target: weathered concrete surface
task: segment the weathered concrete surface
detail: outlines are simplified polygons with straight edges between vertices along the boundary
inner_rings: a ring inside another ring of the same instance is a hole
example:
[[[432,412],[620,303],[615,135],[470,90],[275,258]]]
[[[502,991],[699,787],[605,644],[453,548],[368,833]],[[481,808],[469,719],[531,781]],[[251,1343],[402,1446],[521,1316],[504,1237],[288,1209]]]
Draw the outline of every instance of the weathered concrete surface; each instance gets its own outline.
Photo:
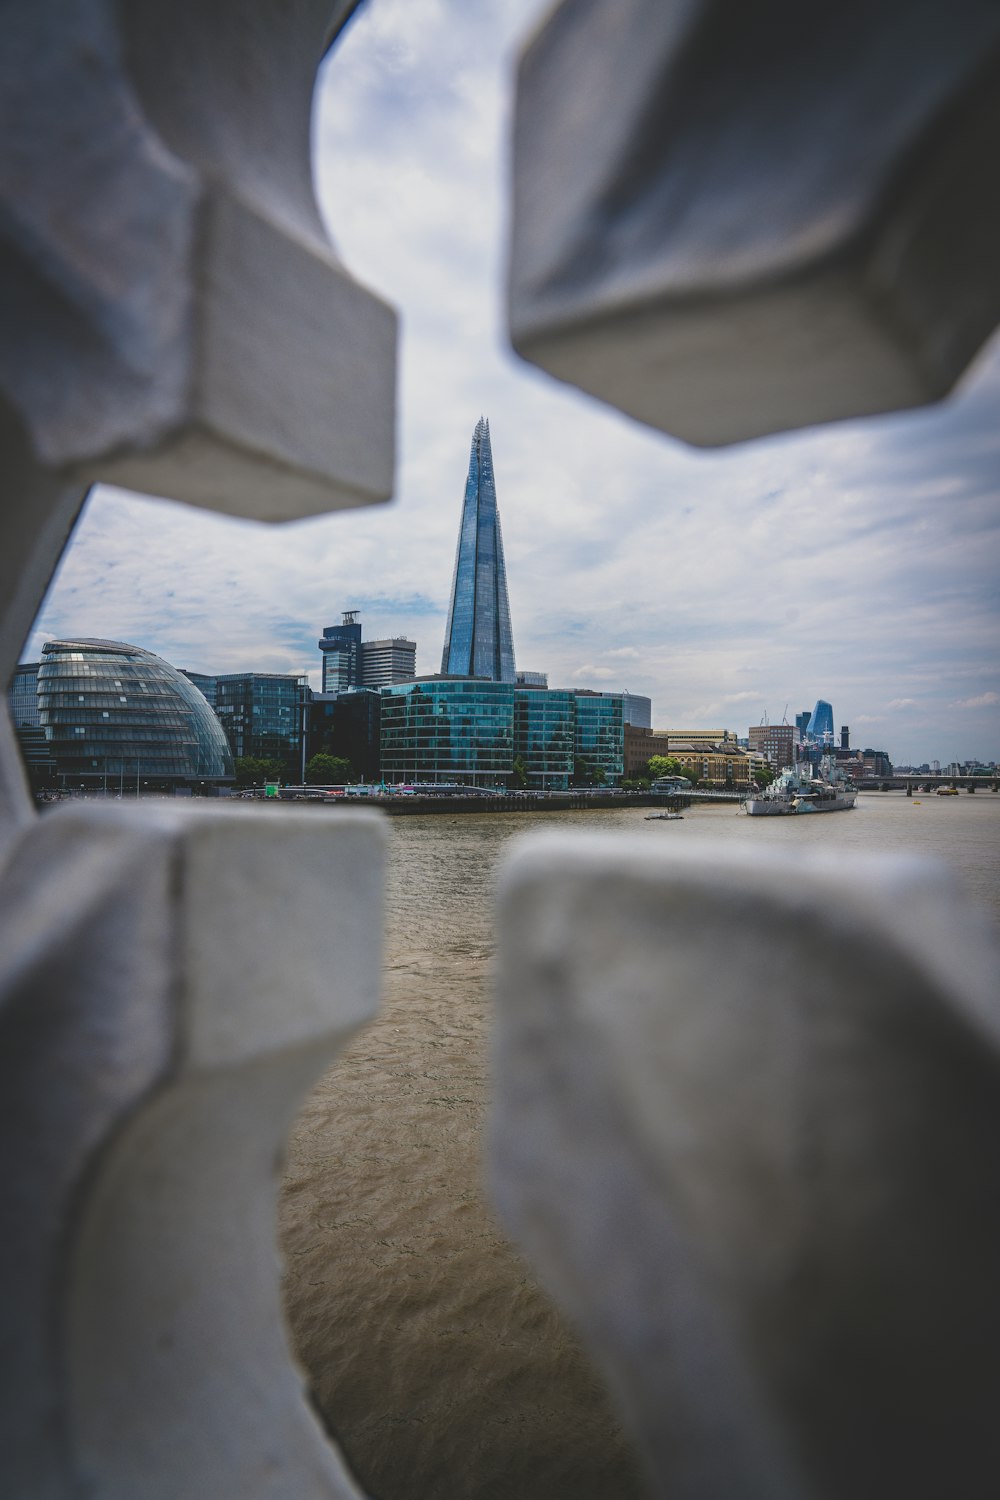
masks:
[[[7,1208],[0,1250],[4,1400],[0,1409],[0,1488],[10,1496],[171,1497],[194,1495],[349,1497],[357,1493],[310,1411],[286,1344],[275,1249],[275,1195],[285,1136],[304,1092],[355,1030],[374,1015],[379,985],[383,825],[375,813],[353,812],[327,824],[291,811],[278,824],[256,809],[139,805],[125,818],[114,804],[60,807],[27,831],[0,884],[4,963],[0,993],[0,1141]]]
[[[685,1497],[981,1497],[994,1493],[1000,1446],[995,1414],[1000,1385],[1000,1206],[994,1145],[1000,1125],[1000,1017],[997,952],[939,867],[886,858],[840,862],[802,855],[792,870],[783,856],[706,844],[695,850],[646,849],[633,840],[556,835],[525,842],[506,870],[500,914],[499,999],[492,1148],[495,1193],[504,1218],[612,1381],[623,1414],[641,1444],[656,1494]]]
[[[394,456],[395,314],[348,275],[327,240],[312,196],[309,156],[312,79],[325,46],[355,0],[294,0],[280,7],[223,0],[202,4],[148,0],[119,7],[106,0],[86,0],[67,9],[14,0],[7,8],[0,113],[5,149],[0,174],[3,336],[0,340],[0,394],[18,415],[38,462],[80,485],[97,479],[257,519],[278,520],[386,499],[392,490]]]
[[[350,1034],[373,1013],[378,983],[382,825],[369,813],[326,824],[287,812],[280,827],[257,810],[132,807],[61,808],[39,823],[30,806],[5,705],[0,710],[0,1140],[5,1196],[0,1327],[0,1493],[32,1500],[78,1497],[346,1497],[358,1493],[311,1411],[284,1339],[273,1202],[284,1139],[302,1094]],[[385,500],[393,487],[395,320],[392,310],[352,280],[329,246],[313,201],[309,157],[312,78],[325,46],[353,8],[353,0],[289,0],[289,4],[90,0],[62,8],[15,0],[5,8],[0,90],[0,452],[5,545],[0,554],[0,678],[6,685],[89,485],[95,478],[265,521]]]
[[[520,67],[515,125],[509,315],[513,346],[529,360],[645,422],[698,445],[719,445],[795,427],[922,404],[948,392],[1000,319],[1000,216],[988,174],[1000,146],[1000,9],[990,0],[889,0],[805,9],[795,0],[735,6],[724,0],[563,0],[525,50]]]

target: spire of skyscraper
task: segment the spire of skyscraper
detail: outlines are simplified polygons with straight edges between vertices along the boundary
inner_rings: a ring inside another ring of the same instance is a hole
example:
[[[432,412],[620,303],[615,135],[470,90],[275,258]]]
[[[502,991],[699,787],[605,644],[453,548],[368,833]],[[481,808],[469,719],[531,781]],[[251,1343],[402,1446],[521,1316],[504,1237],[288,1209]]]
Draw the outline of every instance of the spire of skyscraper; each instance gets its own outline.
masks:
[[[441,669],[445,675],[466,675],[511,683],[515,682],[515,667],[503,549],[494,478],[489,425],[481,416],[473,435]]]

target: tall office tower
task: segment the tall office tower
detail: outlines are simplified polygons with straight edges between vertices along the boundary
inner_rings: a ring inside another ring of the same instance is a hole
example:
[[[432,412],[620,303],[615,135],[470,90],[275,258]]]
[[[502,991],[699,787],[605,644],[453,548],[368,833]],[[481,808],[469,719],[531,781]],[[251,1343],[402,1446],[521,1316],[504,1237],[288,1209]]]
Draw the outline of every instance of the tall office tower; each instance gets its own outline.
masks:
[[[324,628],[322,639],[317,643],[322,655],[322,693],[335,693],[345,691],[358,683],[358,662],[362,631],[358,618],[359,610],[351,610],[342,612],[342,624]]]
[[[834,741],[834,725],[832,708],[830,704],[824,700],[817,700],[809,721],[808,736],[813,743],[832,746]]]
[[[357,685],[361,687],[376,687],[413,680],[415,676],[416,643],[404,637],[361,642],[358,654]]]
[[[840,732],[840,742],[842,750],[848,750],[850,746],[850,730],[848,725],[842,725]]]
[[[513,684],[516,676],[502,540],[497,504],[488,421],[480,418],[473,435],[441,669],[443,676],[471,676]]]

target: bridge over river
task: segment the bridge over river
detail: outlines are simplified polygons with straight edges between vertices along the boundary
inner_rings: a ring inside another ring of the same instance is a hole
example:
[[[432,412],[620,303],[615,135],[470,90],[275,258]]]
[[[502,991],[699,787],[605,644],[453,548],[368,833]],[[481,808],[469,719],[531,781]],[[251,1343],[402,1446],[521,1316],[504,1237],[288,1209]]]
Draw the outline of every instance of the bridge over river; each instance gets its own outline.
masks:
[[[887,778],[865,778],[857,783],[859,791],[880,791],[903,790],[910,796],[915,791],[933,792],[940,788],[953,788],[969,792],[984,791],[997,792],[1000,788],[1000,779],[996,776],[981,776],[920,775],[904,774]]]

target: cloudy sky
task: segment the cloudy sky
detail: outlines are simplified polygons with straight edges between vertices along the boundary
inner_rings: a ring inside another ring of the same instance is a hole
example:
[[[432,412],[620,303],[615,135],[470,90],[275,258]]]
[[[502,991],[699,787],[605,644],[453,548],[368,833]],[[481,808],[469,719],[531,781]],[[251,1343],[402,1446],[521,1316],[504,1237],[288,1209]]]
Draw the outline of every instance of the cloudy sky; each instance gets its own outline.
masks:
[[[518,666],[548,671],[550,683],[624,689],[652,696],[656,727],[747,727],[828,700],[857,745],[885,748],[897,762],[1000,757],[997,572],[1000,559],[1000,339],[986,350],[952,402],[933,411],[835,426],[713,453],[697,453],[553,382],[513,358],[504,338],[502,292],[506,226],[505,183],[514,51],[544,7],[539,0],[373,0],[349,28],[319,77],[315,114],[315,172],[319,199],[335,243],[355,276],[397,305],[402,317],[397,495],[392,504],[274,529],[102,488],[93,493],[24,654],[34,658],[45,638],[72,633],[128,640],[198,671],[310,671],[318,687],[317,635],[346,608],[360,608],[366,635],[408,634],[418,642],[418,672],[438,670],[471,431],[481,413],[490,417]]]

